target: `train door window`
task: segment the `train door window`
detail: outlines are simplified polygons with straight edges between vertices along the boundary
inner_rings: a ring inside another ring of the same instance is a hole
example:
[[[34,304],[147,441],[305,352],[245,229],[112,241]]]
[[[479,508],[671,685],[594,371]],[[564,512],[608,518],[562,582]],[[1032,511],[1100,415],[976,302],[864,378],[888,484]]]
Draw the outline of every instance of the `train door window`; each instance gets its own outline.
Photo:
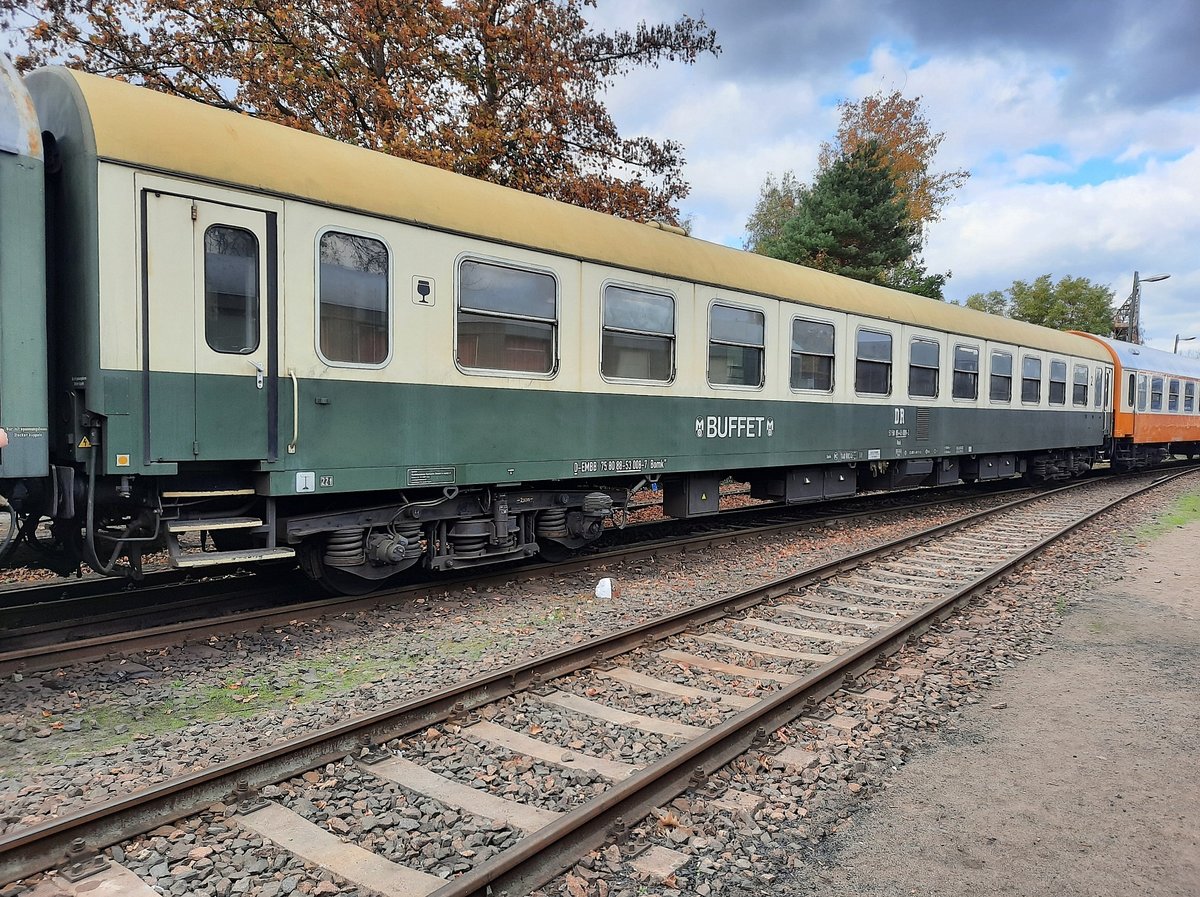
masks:
[[[1062,405],[1066,404],[1067,369],[1067,365],[1065,361],[1052,360],[1050,364],[1048,398],[1050,404]]]
[[[791,389],[831,392],[833,388],[835,352],[834,347],[835,329],[832,324],[795,318],[792,323],[790,382]]]
[[[1184,413],[1192,413],[1195,409],[1195,394],[1196,386],[1195,382],[1189,382],[1184,385],[1183,408]]]
[[[615,285],[607,285],[604,290],[603,326],[601,352],[601,374],[607,378],[665,383],[672,381],[674,373],[675,305],[673,297]]]
[[[911,341],[910,350],[909,385],[908,389],[910,397],[934,398],[938,395],[940,366],[940,347],[937,341],[918,338]]]
[[[554,372],[557,325],[557,281],[551,274],[465,258],[459,265],[457,327],[457,362],[464,368],[503,372],[550,374]]]
[[[954,352],[954,363],[952,389],[953,398],[975,400],[978,396],[979,360],[979,348],[972,346],[956,345]]]
[[[259,346],[259,273],[258,240],[253,233],[242,228],[213,224],[204,233],[205,340],[215,352],[231,354],[250,354]]]
[[[387,361],[389,354],[389,254],[387,246],[380,240],[358,235],[328,230],[319,237],[318,270],[318,345],[321,358],[329,364],[380,366]]]
[[[1164,377],[1159,376],[1151,377],[1150,386],[1150,410],[1153,412],[1162,411],[1163,405]]]
[[[712,385],[760,387],[764,383],[765,315],[761,311],[716,303],[710,309],[710,333],[708,367],[708,382]]]
[[[1041,396],[1041,382],[1042,360],[1038,356],[1025,355],[1022,360],[1022,383],[1021,402],[1031,404],[1036,404],[1040,402]]]
[[[1102,394],[1104,378],[1104,368],[1098,367],[1095,372],[1093,387],[1093,407],[1098,409],[1102,407]]]
[[[1088,368],[1084,365],[1076,365],[1074,368],[1074,378],[1072,394],[1072,404],[1078,406],[1082,406],[1086,407],[1088,403],[1088,395],[1089,375]]]
[[[1105,368],[1104,371],[1103,397],[1101,407],[1107,410],[1111,409],[1112,370]]]
[[[1009,352],[993,351],[991,355],[990,384],[990,401],[1001,403],[1010,403],[1012,398],[1013,355]]]
[[[861,394],[876,395],[891,395],[892,334],[864,329],[857,332],[856,371],[856,391]]]
[[[1147,409],[1149,380],[1145,374],[1139,374],[1137,377],[1137,411],[1144,411]]]

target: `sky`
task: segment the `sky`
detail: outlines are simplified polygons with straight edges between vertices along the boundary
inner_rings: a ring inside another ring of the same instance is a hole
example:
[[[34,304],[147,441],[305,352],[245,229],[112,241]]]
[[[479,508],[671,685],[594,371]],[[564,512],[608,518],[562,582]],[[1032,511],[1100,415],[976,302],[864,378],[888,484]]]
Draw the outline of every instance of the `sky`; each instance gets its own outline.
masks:
[[[1171,350],[1176,335],[1197,337],[1179,346],[1200,353],[1200,0],[738,0],[602,0],[590,16],[597,27],[618,29],[700,15],[715,29],[722,53],[690,67],[675,63],[632,73],[612,85],[606,101],[623,134],[675,139],[684,145],[690,194],[680,206],[697,237],[741,248],[746,224],[766,174],[790,171],[810,183],[820,146],[837,131],[839,101],[898,89],[907,97],[919,97],[933,131],[945,133],[933,170],[968,169],[972,175],[929,230],[924,256],[929,272],[953,272],[944,294],[953,301],[1045,274],[1086,278],[1112,288],[1119,306],[1132,292],[1134,275],[1170,274],[1169,280],[1141,284],[1141,323],[1149,344]]]

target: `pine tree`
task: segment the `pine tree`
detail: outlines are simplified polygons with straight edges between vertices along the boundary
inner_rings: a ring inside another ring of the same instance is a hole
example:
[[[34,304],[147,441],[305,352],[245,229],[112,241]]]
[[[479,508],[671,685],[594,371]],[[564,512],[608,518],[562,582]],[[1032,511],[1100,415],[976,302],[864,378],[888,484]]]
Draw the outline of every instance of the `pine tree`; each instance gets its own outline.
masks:
[[[900,196],[879,143],[875,141],[866,141],[850,153],[840,157],[820,173],[795,216],[785,223],[781,237],[764,248],[770,256],[869,282],[888,285],[892,275],[911,262],[914,254],[913,231],[905,203]]]

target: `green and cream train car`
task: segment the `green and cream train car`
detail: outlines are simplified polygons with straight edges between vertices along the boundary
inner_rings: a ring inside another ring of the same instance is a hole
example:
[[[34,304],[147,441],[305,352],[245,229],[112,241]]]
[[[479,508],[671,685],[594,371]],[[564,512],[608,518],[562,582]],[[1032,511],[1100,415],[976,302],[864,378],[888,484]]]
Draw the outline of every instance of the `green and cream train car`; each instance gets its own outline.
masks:
[[[207,531],[218,551],[174,556],[178,565],[297,556],[305,571],[339,591],[363,590],[410,566],[453,569],[579,548],[643,485],[662,487],[666,513],[682,517],[716,513],[719,481],[728,475],[750,482],[755,495],[800,503],[882,488],[1019,476],[1055,479],[1080,474],[1097,458],[1109,425],[1110,357],[1091,341],[705,243],[664,228],[620,220],[117,82],[59,68],[26,77],[47,146],[49,360],[51,375],[50,488],[29,489],[24,514],[52,517],[81,533],[84,556],[100,570],[114,570],[158,532]],[[0,312],[28,300],[5,290]]]

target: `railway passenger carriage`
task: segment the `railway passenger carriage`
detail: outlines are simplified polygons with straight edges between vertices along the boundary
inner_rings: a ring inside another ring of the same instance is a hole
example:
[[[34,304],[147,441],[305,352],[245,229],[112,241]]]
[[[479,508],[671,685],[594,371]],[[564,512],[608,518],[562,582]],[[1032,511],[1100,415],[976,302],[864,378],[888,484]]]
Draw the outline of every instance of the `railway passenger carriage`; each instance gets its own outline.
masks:
[[[1182,356],[1148,347],[1081,333],[1080,336],[1094,340],[1107,350],[1115,366],[1114,418],[1110,454],[1114,466],[1126,469],[1144,468],[1161,462],[1170,454],[1200,456],[1200,359]]]
[[[801,502],[885,488],[1012,476],[1058,479],[1082,473],[1098,459],[1110,433],[1113,355],[1096,341],[995,317],[694,240],[666,229],[616,219],[101,78],[52,68],[26,78],[47,143],[53,423],[44,456],[50,476],[5,479],[0,488],[28,518],[53,517],[97,569],[112,570],[164,527],[178,566],[298,555],[305,570],[338,591],[363,590],[411,565],[449,569],[579,548],[644,484],[662,487],[666,513],[686,517],[716,512],[719,481],[728,474],[750,482],[755,496]],[[209,532],[219,551],[181,555],[174,540],[187,531]],[[37,293],[32,283],[0,295],[2,318]],[[0,383],[0,426],[12,428],[10,368]]]

